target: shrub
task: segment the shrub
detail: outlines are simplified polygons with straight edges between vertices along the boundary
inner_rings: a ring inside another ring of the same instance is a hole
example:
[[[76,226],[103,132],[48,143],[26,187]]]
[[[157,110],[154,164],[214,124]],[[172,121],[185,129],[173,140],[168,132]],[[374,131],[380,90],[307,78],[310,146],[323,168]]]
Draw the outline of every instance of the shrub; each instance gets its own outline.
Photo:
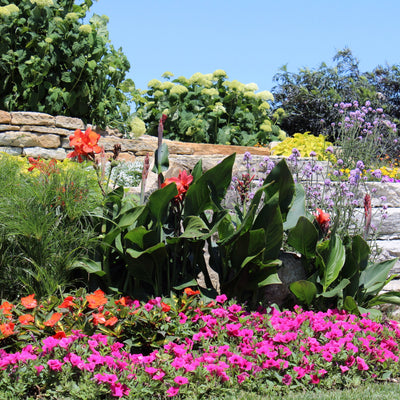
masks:
[[[128,60],[121,50],[115,50],[108,40],[107,17],[94,15],[86,25],[81,22],[92,4],[92,0],[86,0],[79,5],[69,0],[49,0],[37,1],[23,0],[11,3],[7,0],[0,0],[0,34],[2,39],[0,45],[0,109],[11,111],[36,111],[82,118],[84,121],[102,126],[125,127],[130,114],[129,93],[135,90],[133,82],[124,78],[130,66]]]
[[[274,99],[269,91],[255,92],[259,89],[255,83],[243,84],[237,81],[228,81],[226,73],[220,69],[211,74],[196,73],[191,78],[179,77],[171,82],[169,80],[172,74],[163,74],[168,79],[164,82],[154,79],[149,82],[149,89],[144,96],[146,102],[138,108],[137,115],[147,124],[147,132],[152,135],[157,135],[158,122],[162,113],[170,115],[165,125],[165,137],[170,139],[200,143],[213,143],[237,145],[244,145],[267,144],[273,140],[281,140],[285,135],[278,125],[283,114],[281,110],[271,114],[269,102]]]
[[[2,191],[0,198],[0,244],[2,251],[0,272],[1,276],[1,294],[11,298],[34,291],[40,296],[51,294],[74,285],[73,278],[77,277],[72,269],[73,261],[79,256],[85,255],[93,245],[94,231],[87,213],[102,203],[95,177],[75,163],[66,163],[67,168],[62,168],[60,163],[30,159],[31,163],[2,154],[0,158],[0,169],[8,174],[3,174],[0,183]],[[33,171],[28,171],[29,164]]]

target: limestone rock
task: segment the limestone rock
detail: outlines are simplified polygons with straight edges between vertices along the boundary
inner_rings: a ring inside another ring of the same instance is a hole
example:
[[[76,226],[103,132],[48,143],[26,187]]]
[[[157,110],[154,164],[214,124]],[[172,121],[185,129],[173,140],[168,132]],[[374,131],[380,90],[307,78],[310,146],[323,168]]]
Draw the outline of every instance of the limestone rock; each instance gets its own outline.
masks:
[[[0,123],[3,124],[10,124],[11,122],[11,114],[8,112],[0,110]]]
[[[51,134],[63,136],[67,136],[68,137],[74,133],[74,132],[75,131],[62,128],[58,128],[41,126],[25,125],[26,126],[22,126],[19,130],[22,132],[26,132],[25,131],[38,133],[47,134]],[[0,129],[1,131],[1,127],[0,125]]]
[[[48,114],[41,113],[35,112],[11,112],[11,124],[16,125],[35,125],[50,126],[54,126],[55,122],[55,117]]]
[[[6,146],[21,147],[35,147],[54,148],[58,148],[60,145],[60,136],[51,134],[45,135],[36,134],[29,132],[19,132],[7,131],[0,134],[0,145]]]
[[[19,131],[21,127],[19,126],[14,125],[10,125],[6,124],[7,125],[0,125],[0,131]]]
[[[3,152],[14,156],[18,156],[22,154],[22,148],[18,147],[0,147],[0,152]]]
[[[55,119],[55,126],[57,127],[64,128],[72,130],[81,129],[81,130],[85,129],[85,125],[81,119],[77,118],[61,116],[56,116]]]
[[[40,156],[42,158],[46,159],[50,159],[55,158],[53,159],[61,160],[65,159],[67,154],[65,150],[66,149],[61,148],[53,149],[44,149],[40,147],[28,147],[23,149],[23,155],[28,156],[34,157],[36,158]]]

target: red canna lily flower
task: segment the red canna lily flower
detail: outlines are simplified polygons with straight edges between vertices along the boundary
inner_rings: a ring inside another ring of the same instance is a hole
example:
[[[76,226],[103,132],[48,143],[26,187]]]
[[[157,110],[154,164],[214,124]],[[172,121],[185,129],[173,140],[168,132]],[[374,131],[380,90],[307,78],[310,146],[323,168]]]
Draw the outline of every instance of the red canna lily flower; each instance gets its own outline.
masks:
[[[189,296],[200,294],[200,291],[198,290],[194,291],[190,288],[189,287],[184,289],[184,293]]]
[[[28,325],[33,323],[34,321],[34,317],[30,314],[25,314],[18,317],[18,320],[21,325]]]
[[[167,304],[163,302],[161,302],[161,307],[163,312],[167,312],[170,311],[171,307]]]
[[[178,193],[179,194],[174,197],[177,199],[181,201],[182,201],[184,196],[193,180],[193,175],[189,174],[184,170],[185,171],[180,171],[178,177],[167,178],[161,186],[162,188],[172,183],[175,183],[177,187]]]
[[[86,299],[89,303],[88,307],[94,309],[99,307],[107,303],[107,301],[108,301],[106,297],[104,297],[104,292],[101,290],[96,290],[93,294],[89,295],[86,296]]]
[[[50,319],[44,322],[44,325],[47,326],[53,327],[60,319],[62,317],[62,313],[56,312],[54,312]]]
[[[322,231],[326,233],[328,231],[330,222],[330,216],[329,214],[322,211],[321,209],[317,208],[317,213],[313,215],[316,217],[317,222],[321,228]]]
[[[1,333],[5,336],[9,336],[13,334],[14,332],[14,328],[15,324],[11,322],[8,323],[0,325],[0,329]]]
[[[35,294],[31,294],[31,295],[21,298],[21,303],[24,307],[28,309],[32,309],[36,307],[37,305],[37,301],[38,300],[34,299]]]

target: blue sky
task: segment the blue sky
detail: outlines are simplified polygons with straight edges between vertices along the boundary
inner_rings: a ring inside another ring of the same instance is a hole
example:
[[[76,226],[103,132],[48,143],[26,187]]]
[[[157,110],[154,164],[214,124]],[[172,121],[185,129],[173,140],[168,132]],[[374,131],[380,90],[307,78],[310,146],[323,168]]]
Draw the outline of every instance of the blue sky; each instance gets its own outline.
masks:
[[[125,0],[100,0],[92,5],[91,13],[109,16],[108,28],[112,44],[117,48],[122,47],[132,67],[127,77],[131,78],[139,89],[146,89],[150,79],[160,79],[164,71],[170,71],[177,77],[182,75],[189,78],[195,72],[210,73],[217,69],[224,69],[231,80],[236,79],[243,83],[256,82],[260,90],[271,90],[274,85],[272,79],[282,65],[287,64],[288,71],[295,72],[304,67],[316,68],[323,62],[330,64],[337,51],[349,47],[360,62],[360,71],[370,71],[379,64],[400,64],[398,52],[400,0],[363,1],[355,0],[290,0],[286,1],[254,0],[204,0],[200,1],[182,0],[149,0],[145,1]]]

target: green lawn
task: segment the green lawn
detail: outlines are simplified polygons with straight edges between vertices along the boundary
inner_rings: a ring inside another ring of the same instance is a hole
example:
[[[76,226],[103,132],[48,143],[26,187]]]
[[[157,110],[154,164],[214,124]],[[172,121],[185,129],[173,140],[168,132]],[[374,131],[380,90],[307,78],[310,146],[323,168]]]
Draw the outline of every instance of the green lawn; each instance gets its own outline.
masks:
[[[380,384],[376,383],[361,386],[357,388],[344,390],[333,390],[329,391],[323,390],[315,390],[304,392],[299,392],[291,394],[285,394],[273,396],[262,396],[256,395],[243,391],[231,396],[226,396],[223,400],[279,400],[277,399],[286,400],[349,400],[395,400],[400,399],[400,385],[397,383],[390,383]]]

